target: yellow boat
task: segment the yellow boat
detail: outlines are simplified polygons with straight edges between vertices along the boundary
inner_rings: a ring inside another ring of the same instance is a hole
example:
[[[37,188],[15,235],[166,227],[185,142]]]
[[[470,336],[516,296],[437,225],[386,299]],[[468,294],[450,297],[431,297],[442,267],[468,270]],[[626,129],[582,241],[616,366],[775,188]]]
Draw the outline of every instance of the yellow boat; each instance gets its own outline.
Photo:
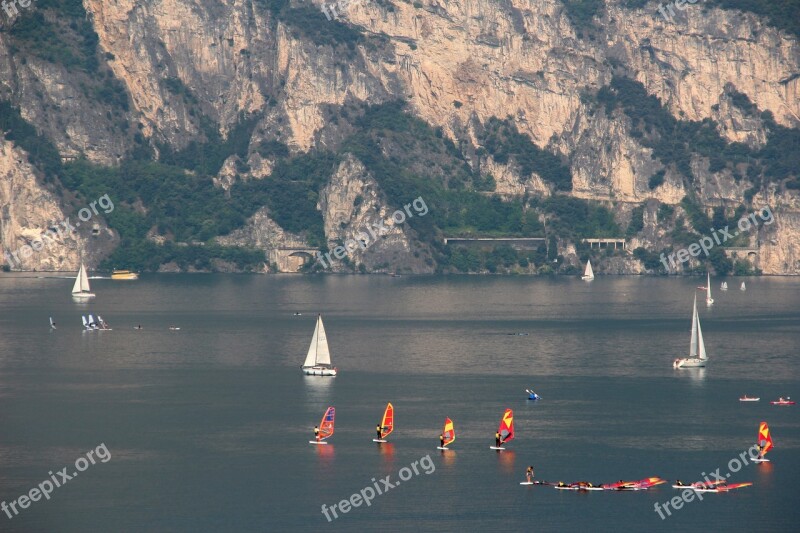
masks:
[[[138,274],[127,270],[114,270],[111,277],[115,280],[134,280],[138,279]]]

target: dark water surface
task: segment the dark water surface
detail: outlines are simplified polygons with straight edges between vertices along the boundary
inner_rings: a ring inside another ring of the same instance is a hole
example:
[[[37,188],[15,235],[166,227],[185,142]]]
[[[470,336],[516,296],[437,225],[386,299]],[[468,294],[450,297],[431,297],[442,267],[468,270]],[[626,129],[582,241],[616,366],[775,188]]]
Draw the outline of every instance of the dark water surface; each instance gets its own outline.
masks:
[[[71,302],[71,280],[1,275],[0,280],[0,501],[11,502],[66,466],[72,474],[76,460],[103,443],[112,454],[10,519],[0,511],[0,531],[48,532],[205,531],[520,531],[586,530],[797,531],[800,484],[800,407],[772,407],[767,400],[800,394],[800,279],[747,279],[748,291],[715,292],[716,305],[700,312],[710,364],[706,370],[672,370],[671,361],[688,353],[692,295],[701,279],[598,278],[591,284],[564,278],[437,277],[152,275],[133,282],[93,280],[97,298],[86,306]],[[661,520],[653,508],[680,493],[666,485],[647,491],[578,493],[518,485],[530,463],[540,480],[604,482],[658,476],[692,482],[717,469],[728,474],[728,462],[753,444],[761,420],[769,421],[775,443],[770,465],[749,465],[731,476],[731,482],[752,481],[754,486],[725,494],[707,494]],[[320,511],[390,475],[394,484],[402,468],[429,455],[433,465],[394,488],[329,523]],[[300,371],[318,312],[323,313],[338,378],[305,378]],[[517,437],[502,454],[488,450],[504,408],[514,408]],[[328,447],[307,444],[327,405],[337,406],[337,430]],[[388,446],[370,442],[387,400],[395,405],[396,429]],[[458,439],[444,456],[435,450],[445,416],[454,420]],[[82,333],[80,314],[102,314],[115,331]],[[532,387],[545,398],[537,404],[526,402],[526,387]],[[760,403],[738,403],[743,393],[762,397]],[[58,322],[58,331],[47,331],[50,314]]]

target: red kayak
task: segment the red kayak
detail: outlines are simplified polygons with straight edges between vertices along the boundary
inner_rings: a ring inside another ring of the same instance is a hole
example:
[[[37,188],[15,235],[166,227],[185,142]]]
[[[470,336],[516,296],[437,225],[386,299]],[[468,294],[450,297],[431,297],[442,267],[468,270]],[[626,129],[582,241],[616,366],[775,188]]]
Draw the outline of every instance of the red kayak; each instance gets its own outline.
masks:
[[[781,399],[774,401],[769,402],[773,405],[777,405],[781,406],[788,405],[795,405],[795,401],[788,400],[784,400],[782,397]]]

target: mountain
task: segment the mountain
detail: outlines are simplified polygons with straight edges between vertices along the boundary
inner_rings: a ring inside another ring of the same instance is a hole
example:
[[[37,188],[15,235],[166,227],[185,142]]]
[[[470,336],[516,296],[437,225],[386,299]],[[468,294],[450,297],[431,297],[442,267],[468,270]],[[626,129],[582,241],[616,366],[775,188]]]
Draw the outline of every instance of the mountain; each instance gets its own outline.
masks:
[[[576,273],[590,256],[598,273],[693,272],[800,275],[800,1],[713,0],[664,4],[637,0],[477,0],[465,1],[341,0],[338,4],[287,0],[35,0],[26,7],[14,2],[0,12],[0,235],[6,269],[75,270],[81,257],[94,267],[173,271],[255,271]],[[84,223],[65,236],[42,244],[41,233],[67,217]],[[708,251],[683,263],[665,260],[700,241]],[[602,248],[583,239],[616,239]],[[104,194],[114,209],[95,209]],[[718,239],[726,225],[731,237]]]

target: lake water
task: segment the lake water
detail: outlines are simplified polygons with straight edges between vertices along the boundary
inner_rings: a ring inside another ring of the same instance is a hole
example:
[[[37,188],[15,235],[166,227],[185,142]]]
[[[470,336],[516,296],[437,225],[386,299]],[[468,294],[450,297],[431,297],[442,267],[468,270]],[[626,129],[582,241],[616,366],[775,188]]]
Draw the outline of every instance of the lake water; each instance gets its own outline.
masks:
[[[715,291],[716,305],[699,309],[710,362],[706,370],[672,370],[671,361],[688,353],[692,297],[700,278],[600,277],[590,284],[568,278],[318,276],[150,275],[133,282],[93,280],[96,299],[84,306],[70,300],[71,280],[5,274],[0,279],[0,498],[9,503],[65,468],[73,474],[76,460],[104,443],[112,459],[84,467],[84,471],[10,519],[0,511],[0,530],[20,532],[233,531],[549,531],[569,529],[796,531],[800,485],[800,407],[774,407],[767,400],[800,394],[800,279],[748,278],[748,290]],[[609,482],[658,476],[692,482],[717,469],[727,474],[729,461],[752,446],[760,420],[769,421],[775,445],[769,465],[747,465],[729,479],[754,486],[693,501],[662,520],[653,508],[680,493],[666,485],[642,492],[576,492],[518,485],[529,463],[543,480]],[[300,372],[318,311],[323,314],[338,378],[305,377]],[[389,476],[394,484],[403,468],[421,459],[423,468],[394,488],[329,523],[321,511]],[[504,409],[514,409],[517,437],[502,454],[488,450]],[[307,444],[328,405],[337,406],[337,431],[327,447]],[[396,427],[387,446],[370,442],[387,401],[395,405]],[[435,449],[445,416],[454,420],[457,439],[445,455]],[[115,330],[83,333],[80,314],[101,314]],[[532,386],[544,399],[528,403],[525,389]],[[759,403],[739,403],[744,393],[762,397]],[[48,316],[53,316],[59,329],[48,330]]]

